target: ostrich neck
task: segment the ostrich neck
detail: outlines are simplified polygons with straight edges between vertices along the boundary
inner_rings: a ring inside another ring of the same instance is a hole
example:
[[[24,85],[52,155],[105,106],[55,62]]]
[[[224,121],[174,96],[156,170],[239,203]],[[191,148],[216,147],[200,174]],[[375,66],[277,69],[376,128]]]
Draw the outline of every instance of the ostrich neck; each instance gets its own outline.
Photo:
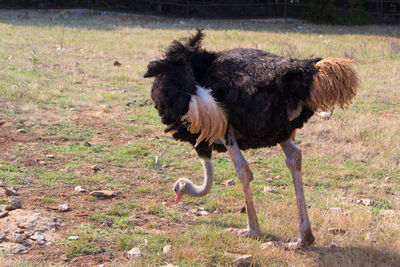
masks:
[[[194,185],[190,180],[190,182],[186,184],[186,192],[191,196],[196,197],[200,197],[206,195],[211,190],[213,183],[213,169],[211,159],[202,159],[202,163],[204,171],[204,180],[202,185],[200,186]]]

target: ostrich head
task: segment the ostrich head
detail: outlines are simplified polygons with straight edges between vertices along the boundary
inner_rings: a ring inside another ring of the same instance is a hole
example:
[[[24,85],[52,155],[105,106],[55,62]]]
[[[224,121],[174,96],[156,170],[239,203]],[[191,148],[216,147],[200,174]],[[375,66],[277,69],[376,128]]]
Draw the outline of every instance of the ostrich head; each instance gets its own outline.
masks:
[[[176,196],[175,202],[178,203],[184,194],[189,194],[187,191],[188,188],[191,188],[192,182],[189,180],[184,178],[180,178],[180,179],[176,181],[173,187],[174,192]],[[189,186],[188,187],[185,185],[189,184]]]

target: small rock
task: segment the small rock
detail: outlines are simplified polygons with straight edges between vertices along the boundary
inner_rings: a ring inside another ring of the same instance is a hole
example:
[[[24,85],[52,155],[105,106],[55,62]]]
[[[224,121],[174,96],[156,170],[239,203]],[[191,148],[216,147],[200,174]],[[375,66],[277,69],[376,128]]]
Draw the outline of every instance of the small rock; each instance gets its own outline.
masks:
[[[91,168],[94,172],[98,172],[100,169],[101,168],[96,165],[92,165],[94,166],[91,166]]]
[[[18,194],[16,190],[12,188],[8,188],[4,187],[3,189],[5,190],[5,194],[8,196],[17,196]]]
[[[322,118],[327,119],[329,119],[331,117],[331,113],[329,112],[320,112],[319,114]]]
[[[76,111],[77,109],[73,107],[68,110],[72,111]]]
[[[10,202],[10,204],[5,206],[5,210],[9,211],[21,208],[23,203],[20,199],[15,197],[11,197]]]
[[[377,188],[377,185],[373,184],[370,184],[369,187],[373,189]]]
[[[203,210],[204,211],[199,211],[197,214],[201,216],[206,216],[210,214],[208,212]]]
[[[228,180],[226,180],[222,183],[226,186],[231,186],[235,185],[235,181],[232,179]]]
[[[367,233],[365,237],[365,240],[370,242],[372,243],[376,243],[377,241],[376,237],[371,233]]]
[[[273,182],[273,179],[272,178],[268,178],[267,177],[266,182],[269,183]]]
[[[63,204],[58,206],[58,210],[62,212],[65,212],[69,210],[69,208],[68,204],[64,203],[66,204]]]
[[[113,65],[116,66],[121,66],[122,64],[120,62],[116,61],[114,61]]]
[[[42,238],[38,238],[36,241],[38,245],[43,245],[47,242],[46,241],[44,237]]]
[[[9,214],[7,211],[3,211],[5,212],[0,212],[0,219],[3,218],[7,217]]]
[[[336,235],[340,234],[342,235],[346,233],[346,230],[338,228],[328,228],[328,230],[331,234]]]
[[[29,239],[31,235],[30,232],[24,232],[24,238]]]
[[[117,194],[116,192],[108,190],[104,190],[100,191],[94,191],[90,192],[90,195],[100,198],[111,198],[116,196]]]
[[[181,20],[181,21],[178,22],[183,25],[185,24],[185,22]]]
[[[28,132],[24,129],[18,129],[17,132],[20,133],[26,133]]]
[[[292,237],[289,242],[292,243],[296,243],[298,240],[298,238],[294,237]]]
[[[277,190],[268,186],[265,186],[264,188],[264,192],[268,192],[276,194],[279,192]]]
[[[5,241],[6,240],[6,236],[5,233],[0,233],[0,242]]]
[[[133,259],[131,260],[141,257],[141,253],[140,248],[132,248],[131,250],[127,252],[128,255],[128,259]]]
[[[40,239],[43,239],[44,241],[45,238],[40,232],[36,231],[33,236],[32,234],[30,237],[31,240],[36,240],[36,241]]]
[[[370,199],[360,199],[355,203],[360,204],[366,206],[373,206],[375,203],[375,201]]]
[[[106,219],[102,224],[102,226],[111,227],[113,223],[113,218],[108,218],[110,219]]]
[[[172,249],[172,246],[170,245],[168,245],[163,248],[163,252],[164,254],[168,254],[171,253]]]
[[[390,181],[392,177],[390,176],[388,176],[383,179],[387,182]]]
[[[23,235],[18,233],[15,233],[11,236],[13,237],[13,241],[17,243],[22,243],[24,239],[24,236]]]
[[[74,189],[75,191],[80,192],[86,192],[86,188],[85,190],[82,186],[76,186]]]
[[[19,244],[17,244],[8,242],[6,243],[2,243],[0,244],[0,248],[1,248],[7,251],[8,253],[13,254],[23,254],[27,253],[27,251],[23,245]]]
[[[179,266],[171,264],[166,264],[168,265],[159,266],[162,267],[179,267]]]
[[[45,165],[48,164],[44,161],[39,161],[39,164],[41,165]]]
[[[400,213],[398,211],[394,210],[381,210],[379,213],[380,216],[389,217],[396,217],[400,215]]]
[[[267,249],[271,248],[275,246],[274,242],[270,241],[268,242],[266,242],[260,245],[260,249],[264,250]]]
[[[70,236],[69,235],[68,240],[77,240],[81,237],[77,236]]]
[[[55,155],[51,154],[47,154],[46,156],[45,154],[46,158],[53,159],[55,158]]]
[[[246,267],[251,265],[252,263],[252,255],[244,255],[238,258],[233,261],[232,262],[233,265],[242,267]]]

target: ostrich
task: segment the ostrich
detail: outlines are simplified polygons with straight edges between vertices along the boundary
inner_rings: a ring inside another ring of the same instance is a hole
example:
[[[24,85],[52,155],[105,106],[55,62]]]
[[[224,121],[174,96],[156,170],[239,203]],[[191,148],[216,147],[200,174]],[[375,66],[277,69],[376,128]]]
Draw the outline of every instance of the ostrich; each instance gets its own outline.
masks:
[[[257,236],[261,234],[250,189],[250,183],[253,177],[247,162],[241,154],[241,150],[274,146],[279,144],[286,156],[286,165],[289,169],[293,179],[297,203],[299,237],[297,242],[287,244],[292,248],[309,246],[315,241],[307,212],[303,189],[301,168],[302,152],[291,141],[296,129],[300,128],[318,110],[331,110],[336,104],[343,108],[349,104],[355,95],[358,84],[357,75],[351,66],[351,61],[346,59],[328,58],[323,59],[319,58],[300,60],[281,57],[261,50],[240,48],[219,52],[212,52],[201,48],[201,42],[204,36],[202,29],[198,31],[185,42],[173,41],[161,59],[150,62],[144,77],[155,77],[151,91],[151,96],[163,123],[167,126],[165,132],[171,134],[176,140],[187,141],[193,146],[202,162],[204,173],[204,180],[202,186],[197,186],[187,179],[181,178],[173,185],[177,203],[185,193],[196,198],[208,194],[213,184],[213,169],[211,159],[212,151],[228,152],[242,185],[248,222],[248,228],[236,231],[237,235],[250,236]]]

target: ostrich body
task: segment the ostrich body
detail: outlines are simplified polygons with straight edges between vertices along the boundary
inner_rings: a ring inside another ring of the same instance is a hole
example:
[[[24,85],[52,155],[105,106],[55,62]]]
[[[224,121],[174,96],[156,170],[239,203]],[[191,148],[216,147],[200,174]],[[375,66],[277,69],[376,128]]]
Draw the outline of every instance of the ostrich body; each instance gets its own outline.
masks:
[[[300,237],[296,243],[288,244],[293,248],[302,247],[312,244],[314,240],[304,198],[301,170],[301,150],[291,143],[290,138],[316,111],[332,109],[335,104],[343,107],[348,104],[355,95],[358,79],[348,60],[331,58],[323,59],[319,58],[302,60],[284,58],[260,50],[240,48],[221,52],[211,52],[201,48],[203,32],[199,31],[185,43],[174,41],[165,53],[164,58],[149,63],[145,77],[155,77],[151,95],[163,123],[167,125],[165,132],[172,134],[175,139],[191,143],[197,152],[202,162],[204,170],[204,181],[201,186],[197,186],[187,179],[179,179],[174,185],[177,203],[184,194],[198,197],[206,195],[211,189],[213,182],[213,170],[211,160],[212,151],[227,152],[232,160],[242,184],[248,220],[248,228],[237,233],[246,236],[256,236],[261,234],[250,190],[250,183],[253,177],[250,169],[240,150],[273,146],[279,144],[286,156],[286,164],[292,174],[296,195]]]

